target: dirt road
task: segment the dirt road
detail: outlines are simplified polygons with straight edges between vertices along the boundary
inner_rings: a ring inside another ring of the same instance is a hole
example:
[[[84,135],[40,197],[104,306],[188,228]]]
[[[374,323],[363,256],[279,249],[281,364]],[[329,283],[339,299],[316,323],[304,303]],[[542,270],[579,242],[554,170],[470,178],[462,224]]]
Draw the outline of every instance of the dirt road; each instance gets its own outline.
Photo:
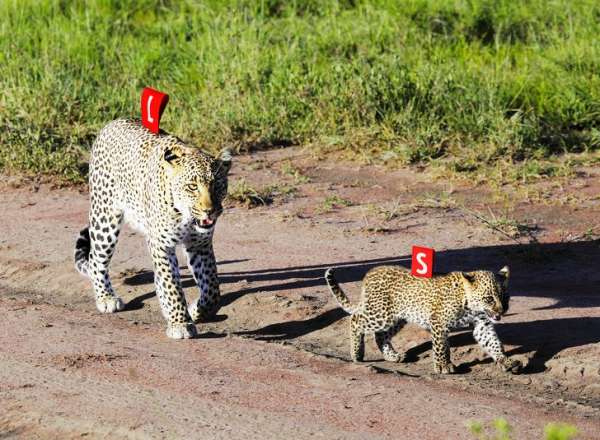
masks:
[[[502,416],[515,427],[515,438],[541,438],[544,424],[555,420],[576,424],[583,438],[600,438],[600,309],[598,261],[600,247],[593,230],[600,208],[596,170],[567,181],[543,181],[522,192],[519,188],[495,190],[464,184],[448,185],[416,171],[397,171],[317,160],[299,150],[289,149],[239,158],[231,179],[257,187],[272,185],[273,205],[251,209],[230,205],[217,226],[215,245],[221,278],[223,307],[214,322],[199,325],[200,339],[173,342],[165,337],[143,238],[129,229],[123,232],[111,269],[116,289],[128,303],[126,311],[109,317],[96,313],[89,283],[72,269],[72,246],[77,232],[87,221],[87,194],[83,191],[26,183],[14,189],[7,177],[0,192],[0,355],[0,433],[7,438],[377,438],[472,438],[464,424],[469,420],[489,421]],[[408,349],[408,362],[397,365],[382,361],[371,340],[367,345],[367,363],[356,365],[348,362],[347,320],[328,293],[322,279],[325,267],[335,265],[349,295],[356,300],[360,278],[369,268],[382,263],[406,264],[412,243],[436,247],[438,270],[511,267],[512,310],[497,328],[510,353],[527,363],[523,376],[508,376],[494,368],[466,332],[452,335],[453,361],[460,366],[460,374],[442,378],[431,375],[430,343],[426,332],[409,326],[398,335],[394,345]],[[186,269],[183,282],[189,298],[198,294]]]

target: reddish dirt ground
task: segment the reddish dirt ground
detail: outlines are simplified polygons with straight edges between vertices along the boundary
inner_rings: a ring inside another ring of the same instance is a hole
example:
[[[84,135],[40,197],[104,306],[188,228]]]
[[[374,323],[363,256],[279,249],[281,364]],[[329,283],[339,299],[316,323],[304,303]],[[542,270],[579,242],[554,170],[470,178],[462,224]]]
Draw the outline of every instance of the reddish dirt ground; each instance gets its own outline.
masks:
[[[589,169],[573,178],[498,188],[440,181],[418,170],[395,170],[315,158],[303,150],[291,148],[236,158],[230,186],[243,179],[255,188],[274,185],[272,205],[250,209],[231,203],[216,227],[215,247],[219,263],[223,306],[215,321],[199,325],[200,338],[178,342],[167,339],[154,291],[150,262],[142,236],[128,228],[123,232],[111,267],[115,288],[127,302],[126,311],[107,317],[96,312],[89,283],[72,268],[72,248],[78,230],[86,224],[88,203],[85,189],[60,189],[5,177],[0,188],[0,327],[0,434],[4,438],[407,438],[473,438],[466,427],[468,420],[487,422],[502,416],[515,428],[515,438],[541,438],[544,424],[559,421],[577,425],[581,438],[600,438],[600,310],[597,226],[599,207],[597,169]],[[453,362],[459,366],[459,374],[441,377],[432,375],[428,333],[408,325],[396,338],[395,345],[409,351],[406,364],[383,362],[371,339],[367,343],[367,362],[356,365],[348,361],[347,318],[328,293],[322,277],[326,267],[335,266],[347,294],[356,301],[361,278],[369,268],[386,263],[408,265],[411,244],[436,247],[438,271],[511,266],[511,310],[497,327],[508,353],[526,363],[524,374],[513,377],[498,370],[476,345],[467,331],[451,336]],[[198,294],[187,270],[182,270],[188,299]]]

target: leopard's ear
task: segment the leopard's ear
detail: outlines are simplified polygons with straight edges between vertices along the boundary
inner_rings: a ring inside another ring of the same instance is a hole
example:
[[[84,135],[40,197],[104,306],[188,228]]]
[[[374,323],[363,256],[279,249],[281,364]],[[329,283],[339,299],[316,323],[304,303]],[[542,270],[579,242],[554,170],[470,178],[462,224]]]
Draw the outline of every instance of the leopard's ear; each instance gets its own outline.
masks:
[[[500,280],[504,288],[507,288],[510,274],[509,266],[505,266],[497,272],[497,274],[500,278]]]
[[[181,159],[184,153],[182,149],[176,145],[172,145],[174,146],[169,146],[165,148],[163,155],[163,159],[168,163],[173,165],[178,163]]]
[[[510,271],[508,266],[504,266],[503,268],[498,271],[498,275],[504,278],[508,279],[510,274]]]
[[[475,277],[473,273],[464,272],[460,272],[462,278],[463,284],[463,285],[467,291],[472,291],[475,287],[474,282],[475,284]]]
[[[218,171],[226,175],[228,174],[231,168],[232,162],[232,151],[228,148],[224,148],[220,153],[218,157],[219,165]]]

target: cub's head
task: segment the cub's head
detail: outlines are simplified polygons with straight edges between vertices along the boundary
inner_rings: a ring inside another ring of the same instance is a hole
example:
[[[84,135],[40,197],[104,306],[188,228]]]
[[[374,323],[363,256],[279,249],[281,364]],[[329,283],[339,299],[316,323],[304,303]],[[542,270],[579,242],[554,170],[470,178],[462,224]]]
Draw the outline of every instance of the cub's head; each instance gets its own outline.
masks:
[[[168,179],[167,188],[171,191],[176,209],[180,211],[184,219],[193,222],[196,228],[202,231],[208,231],[213,227],[216,220],[222,212],[222,202],[227,193],[228,173],[231,167],[231,153],[227,150],[223,150],[219,156],[214,158],[198,149],[178,144],[166,147],[163,154],[163,168]]]
[[[489,271],[479,271],[462,273],[463,283],[465,291],[465,297],[466,307],[472,311],[483,312],[494,322],[500,321],[502,315],[508,311],[510,297],[508,291],[509,268],[505,266],[500,271],[495,274]]]

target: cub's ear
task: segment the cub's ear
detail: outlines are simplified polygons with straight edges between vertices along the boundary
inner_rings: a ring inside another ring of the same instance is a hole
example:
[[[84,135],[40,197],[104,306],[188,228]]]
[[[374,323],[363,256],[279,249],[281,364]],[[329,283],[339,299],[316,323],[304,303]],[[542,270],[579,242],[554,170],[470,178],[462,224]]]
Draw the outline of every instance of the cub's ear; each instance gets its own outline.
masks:
[[[472,273],[469,273],[461,272],[462,279],[465,289],[470,290],[474,289],[475,277]]]
[[[163,155],[163,159],[170,164],[177,164],[181,158],[183,154],[183,150],[180,147],[176,146],[170,146],[166,148],[165,149]]]
[[[225,174],[225,175],[230,171],[232,163],[232,154],[230,148],[226,148],[222,150],[221,151],[218,157],[219,163],[220,163],[219,167],[219,171]]]
[[[503,268],[499,270],[497,274],[502,277],[508,279],[510,274],[510,271],[508,266],[504,266]]]
[[[497,274],[500,278],[500,280],[504,288],[507,288],[509,279],[510,271],[508,266],[504,266],[503,268],[499,270]]]

